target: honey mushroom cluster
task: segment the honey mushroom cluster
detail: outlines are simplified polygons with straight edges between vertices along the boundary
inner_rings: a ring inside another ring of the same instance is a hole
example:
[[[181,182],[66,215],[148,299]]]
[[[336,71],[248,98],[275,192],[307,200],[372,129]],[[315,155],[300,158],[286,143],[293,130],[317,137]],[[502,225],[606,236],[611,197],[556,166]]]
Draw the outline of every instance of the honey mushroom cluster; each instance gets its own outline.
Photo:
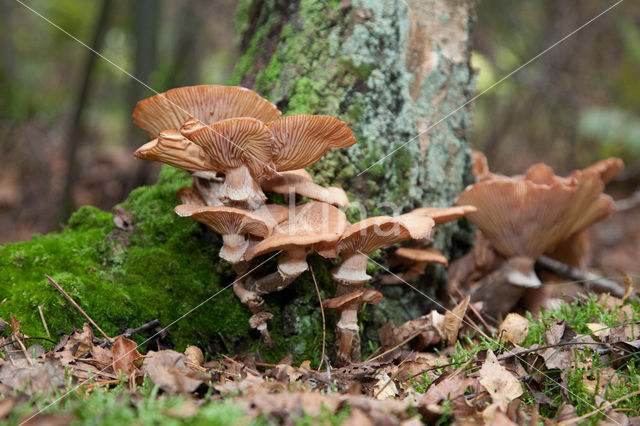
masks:
[[[483,312],[495,317],[511,312],[521,298],[527,294],[528,309],[535,313],[544,297],[540,293],[541,282],[534,270],[534,264],[537,257],[543,254],[578,268],[585,268],[588,252],[588,246],[586,230],[590,225],[607,217],[614,211],[614,205],[610,197],[603,193],[604,186],[621,171],[623,164],[617,157],[600,161],[584,169],[575,171],[566,177],[556,176],[551,168],[542,163],[531,166],[524,174],[510,177],[489,172],[486,160],[482,154],[475,152],[476,165],[474,169],[478,182],[467,187],[458,197],[456,204],[476,206],[477,211],[468,214],[468,219],[479,228],[474,248],[471,253],[453,262],[449,270],[448,291],[462,290],[471,296],[471,302],[483,302]]]
[[[134,112],[134,122],[153,138],[133,154],[140,159],[162,162],[191,172],[193,185],[179,190],[178,195],[183,204],[174,207],[177,214],[200,222],[222,236],[221,258],[231,263],[238,276],[233,286],[234,292],[253,314],[249,324],[260,331],[265,347],[273,345],[266,323],[273,315],[264,311],[263,295],[284,289],[309,268],[305,258],[314,251],[326,258],[341,258],[341,263],[332,271],[332,278],[338,284],[336,298],[324,301],[324,306],[339,311],[337,326],[338,363],[345,364],[360,359],[360,341],[357,314],[363,304],[378,304],[383,294],[363,287],[371,278],[366,272],[368,255],[379,249],[408,240],[422,241],[429,237],[435,225],[464,216],[474,207],[432,208],[419,209],[397,217],[372,217],[351,225],[337,206],[345,206],[350,202],[341,187],[326,188],[316,184],[305,168],[316,162],[330,149],[349,147],[357,142],[347,125],[334,117],[302,114],[281,117],[281,112],[272,104],[247,88],[207,85],[173,89],[139,102]],[[295,202],[298,195],[314,201],[289,207],[267,204],[264,191],[280,193]],[[254,271],[267,253],[278,252],[277,271],[259,277]]]

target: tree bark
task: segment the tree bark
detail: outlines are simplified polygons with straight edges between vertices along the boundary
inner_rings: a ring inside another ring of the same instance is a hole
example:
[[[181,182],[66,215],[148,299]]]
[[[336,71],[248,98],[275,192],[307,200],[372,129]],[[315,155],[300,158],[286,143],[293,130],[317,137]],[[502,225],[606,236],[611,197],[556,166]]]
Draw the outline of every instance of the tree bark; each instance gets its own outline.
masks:
[[[310,169],[316,182],[327,185],[340,185],[348,192],[351,201],[360,201],[365,207],[367,216],[400,214],[417,207],[451,205],[459,192],[472,181],[470,166],[472,162],[466,137],[471,125],[471,104],[460,109],[474,94],[475,76],[470,66],[470,34],[474,20],[474,0],[409,0],[387,1],[362,0],[328,1],[304,0],[297,1],[273,0],[245,2],[237,15],[244,54],[238,62],[231,83],[253,88],[278,106],[285,114],[306,113],[333,115],[346,122],[355,133],[358,143],[351,148],[330,152]],[[472,235],[465,225],[447,224],[436,231],[436,247],[455,257],[467,247]],[[432,274],[417,284],[424,289],[435,287]]]

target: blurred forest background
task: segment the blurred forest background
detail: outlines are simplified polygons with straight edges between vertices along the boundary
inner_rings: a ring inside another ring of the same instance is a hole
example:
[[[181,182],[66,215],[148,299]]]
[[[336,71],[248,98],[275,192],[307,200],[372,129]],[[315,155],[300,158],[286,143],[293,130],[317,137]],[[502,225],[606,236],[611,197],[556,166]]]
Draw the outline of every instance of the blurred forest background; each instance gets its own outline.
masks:
[[[60,229],[70,211],[81,205],[90,204],[108,210],[124,199],[132,187],[153,182],[159,167],[132,158],[134,149],[148,140],[146,134],[133,127],[131,114],[137,101],[154,93],[113,65],[118,65],[158,92],[182,85],[227,83],[242,47],[233,24],[237,6],[246,3],[229,0],[92,0],[29,0],[26,4],[115,63],[103,61],[76,41],[15,0],[0,0],[0,243],[24,240],[35,234]],[[562,175],[606,156],[620,156],[627,168],[609,188],[615,199],[625,199],[636,191],[640,178],[640,8],[635,1],[626,1],[477,99],[474,106],[474,127],[469,139],[472,146],[487,153],[491,169],[509,174],[520,173],[535,162],[546,162]],[[477,90],[481,92],[611,5],[595,0],[483,0],[478,3],[472,64],[478,71]],[[606,248],[626,242],[629,246],[605,269],[620,270],[635,264],[640,245],[640,236],[627,231],[637,228],[638,208],[634,216],[614,215],[600,231],[598,260],[614,254]]]

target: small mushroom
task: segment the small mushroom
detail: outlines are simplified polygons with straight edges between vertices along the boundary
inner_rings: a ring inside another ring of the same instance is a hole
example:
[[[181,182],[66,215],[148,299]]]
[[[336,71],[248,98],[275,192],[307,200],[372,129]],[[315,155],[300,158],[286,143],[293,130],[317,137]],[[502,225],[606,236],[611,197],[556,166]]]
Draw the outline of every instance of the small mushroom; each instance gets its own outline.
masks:
[[[401,247],[394,252],[393,257],[401,263],[410,266],[406,272],[386,275],[382,277],[382,284],[398,284],[407,281],[413,280],[423,274],[428,264],[439,264],[444,266],[448,266],[448,260],[440,251],[432,247],[421,249],[416,249]]]
[[[316,201],[320,201],[337,206],[346,206],[349,202],[348,198],[344,190],[339,187],[324,187],[313,182],[311,175],[303,169],[282,172],[272,178],[267,179],[265,178],[260,182],[262,190],[287,195],[294,193]]]
[[[273,342],[267,328],[267,320],[272,319],[274,315],[265,311],[256,313],[250,317],[249,321],[250,327],[257,329],[261,333],[261,337],[267,350],[271,349],[273,346]]]
[[[281,250],[286,252],[278,258],[278,271],[256,280],[248,279],[247,288],[259,294],[266,294],[283,289],[308,268],[305,257],[319,245],[336,243],[342,235],[348,224],[345,214],[336,208],[326,203],[318,202],[313,202],[297,206],[291,214],[289,219],[275,227],[272,235],[260,242],[245,255],[248,260],[266,253]]]
[[[339,283],[337,296],[350,292],[350,288],[361,288],[371,277],[366,273],[367,259],[369,254],[380,248],[392,245],[410,239],[419,239],[428,236],[435,224],[434,220],[430,216],[411,214],[406,214],[396,217],[381,216],[369,218],[351,225],[344,233],[337,245],[337,249],[342,258],[341,264],[332,271],[332,278]]]
[[[173,89],[138,102],[133,114],[134,123],[149,134],[151,138],[156,138],[163,131],[169,129],[180,129],[184,122],[193,118],[205,124],[209,124],[222,120],[235,117],[252,117],[267,123],[279,118],[281,113],[275,106],[251,90],[241,87],[210,85],[201,85]]]
[[[260,207],[267,200],[258,183],[262,177],[274,175],[275,170],[272,160],[272,148],[274,140],[266,125],[257,119],[243,117],[223,120],[206,126],[192,119],[184,123],[180,130],[183,136],[192,141],[203,149],[212,164],[209,170],[224,173],[225,179],[221,197],[224,204],[254,210]]]
[[[288,210],[285,206],[273,205],[265,205],[261,209],[251,212],[231,207],[199,206],[184,204],[173,208],[180,217],[189,217],[204,224],[223,237],[223,245],[220,251],[220,256],[234,265],[242,260],[249,243],[246,236],[250,234],[260,237],[267,237],[280,220],[284,220],[288,214]]]
[[[366,304],[378,305],[383,296],[380,292],[368,288],[359,290],[337,297],[323,301],[323,308],[334,309],[340,312],[340,317],[336,326],[338,347],[337,360],[339,364],[344,365],[348,364],[353,360],[359,361],[361,357],[358,320],[357,315],[361,307]]]
[[[247,271],[248,267],[244,256],[247,249],[251,247],[249,235],[264,237],[268,236],[276,225],[286,219],[289,213],[287,208],[279,205],[266,205],[255,211],[250,212],[230,207],[221,207],[209,206],[203,207],[184,204],[174,208],[175,213],[183,217],[189,217],[204,224],[223,236],[223,245],[218,255],[231,263],[238,276],[233,286],[234,291],[242,303],[248,307],[254,313],[262,310],[264,302],[260,296],[254,292],[247,290],[244,283],[246,278],[242,277]]]

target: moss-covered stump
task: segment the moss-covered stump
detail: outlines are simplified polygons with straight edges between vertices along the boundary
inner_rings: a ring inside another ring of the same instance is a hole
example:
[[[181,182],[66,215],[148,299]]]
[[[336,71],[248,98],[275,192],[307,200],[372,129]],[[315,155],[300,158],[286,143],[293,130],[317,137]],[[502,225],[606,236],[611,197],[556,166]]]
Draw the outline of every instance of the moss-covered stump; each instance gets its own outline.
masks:
[[[136,189],[120,207],[133,214],[134,233],[115,227],[113,214],[104,212],[92,207],[83,207],[74,214],[63,232],[34,237],[31,241],[0,246],[0,311],[0,316],[7,320],[10,312],[22,322],[22,331],[31,336],[47,336],[38,311],[41,305],[51,334],[69,333],[73,327],[81,327],[85,319],[43,276],[48,274],[61,285],[108,334],[112,336],[157,318],[163,326],[169,326],[170,338],[178,351],[191,343],[208,349],[210,353],[222,352],[231,353],[254,349],[259,336],[248,329],[249,312],[240,304],[230,288],[222,290],[233,282],[234,274],[229,266],[218,258],[217,236],[194,221],[178,217],[172,210],[179,202],[175,194],[177,189],[191,182],[186,172],[165,166],[156,185]],[[290,351],[301,359],[318,359],[320,354],[322,330],[317,298],[310,276],[304,276],[288,292],[267,299],[268,309],[275,314],[273,332],[276,348],[265,356],[273,361]],[[317,276],[328,282],[327,268],[318,258],[312,262]],[[285,300],[295,298],[297,302],[282,308]],[[333,288],[324,289],[324,297],[330,297]],[[133,336],[141,343],[147,334]]]

